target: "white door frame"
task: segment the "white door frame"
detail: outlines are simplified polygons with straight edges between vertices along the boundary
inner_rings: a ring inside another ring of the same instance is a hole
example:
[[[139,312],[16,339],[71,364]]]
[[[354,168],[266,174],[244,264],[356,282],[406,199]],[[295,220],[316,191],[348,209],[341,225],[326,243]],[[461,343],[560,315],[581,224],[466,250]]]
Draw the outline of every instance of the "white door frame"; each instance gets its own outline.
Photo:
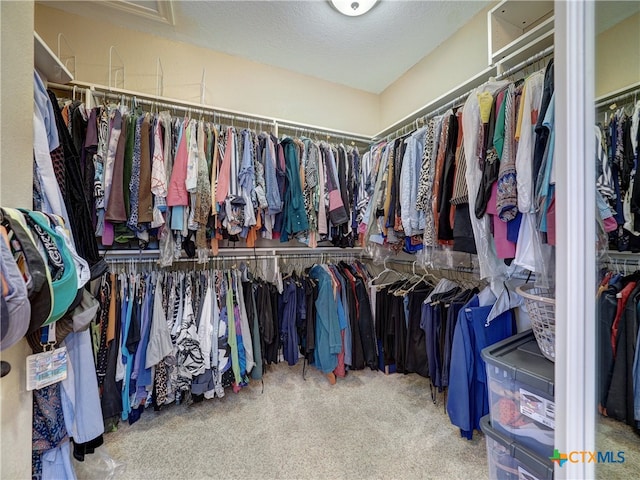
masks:
[[[596,280],[595,229],[595,185],[594,88],[595,78],[594,61],[595,53],[594,2],[581,0],[555,0],[555,76],[556,140],[555,144],[557,228],[556,271],[556,336],[555,391],[556,413],[555,444],[560,453],[595,450],[596,399],[596,315],[595,284]],[[591,463],[574,463],[568,461],[561,467],[555,463],[555,479],[590,479],[595,477],[595,465]]]

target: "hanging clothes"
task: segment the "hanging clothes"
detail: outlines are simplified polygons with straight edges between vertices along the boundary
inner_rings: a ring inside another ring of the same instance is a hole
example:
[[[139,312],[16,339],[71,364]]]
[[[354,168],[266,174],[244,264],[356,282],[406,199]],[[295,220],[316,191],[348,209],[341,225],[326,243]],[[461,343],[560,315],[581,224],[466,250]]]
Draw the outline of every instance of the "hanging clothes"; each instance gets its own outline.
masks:
[[[516,333],[515,324],[515,319],[512,312],[508,311],[495,318],[488,325],[486,319],[491,310],[491,305],[480,305],[480,298],[476,295],[460,310],[455,328],[451,353],[451,360],[449,376],[449,390],[447,404],[447,409],[451,422],[460,428],[461,436],[471,439],[474,430],[479,430],[480,418],[489,413],[488,394],[488,386],[486,376],[486,367],[480,353],[483,348],[506,338]]]

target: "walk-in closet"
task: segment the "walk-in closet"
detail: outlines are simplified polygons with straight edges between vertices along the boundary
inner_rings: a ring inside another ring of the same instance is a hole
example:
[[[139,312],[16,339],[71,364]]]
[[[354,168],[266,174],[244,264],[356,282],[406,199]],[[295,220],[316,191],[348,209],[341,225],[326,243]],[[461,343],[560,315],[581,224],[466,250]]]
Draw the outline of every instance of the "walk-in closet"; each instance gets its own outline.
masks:
[[[298,1],[37,1],[0,1],[1,40],[0,247],[1,310],[0,315],[0,478],[45,480],[210,478],[307,479],[623,479],[640,478],[640,184],[635,184],[640,137],[640,7],[637,2],[324,0]]]

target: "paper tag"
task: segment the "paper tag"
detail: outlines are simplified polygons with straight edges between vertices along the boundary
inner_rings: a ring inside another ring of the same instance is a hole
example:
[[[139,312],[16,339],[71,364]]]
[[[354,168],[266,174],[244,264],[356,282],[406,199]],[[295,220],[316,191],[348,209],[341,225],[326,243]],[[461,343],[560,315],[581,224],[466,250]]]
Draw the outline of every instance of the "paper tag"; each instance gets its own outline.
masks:
[[[518,480],[538,480],[540,479],[536,476],[530,473],[526,470],[520,466],[518,466]]]
[[[28,356],[26,360],[27,364],[27,390],[39,389],[66,379],[68,368],[68,356],[66,347],[61,347],[52,351],[44,352]]]
[[[550,428],[555,429],[555,405],[553,401],[545,399],[524,389],[520,388],[520,413]]]

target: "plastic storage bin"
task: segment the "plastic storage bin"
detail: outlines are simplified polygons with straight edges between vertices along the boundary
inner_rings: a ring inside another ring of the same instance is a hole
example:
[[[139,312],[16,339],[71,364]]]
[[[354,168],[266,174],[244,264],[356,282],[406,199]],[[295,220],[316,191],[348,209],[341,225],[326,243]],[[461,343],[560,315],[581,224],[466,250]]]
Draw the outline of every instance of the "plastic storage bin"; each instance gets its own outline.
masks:
[[[509,338],[483,349],[482,356],[486,364],[490,410],[491,424],[494,429],[504,434],[509,438],[543,457],[553,456],[555,419],[554,388],[554,364],[542,355],[532,331],[528,331]]]
[[[552,480],[554,471],[551,461],[539,456],[492,428],[489,414],[481,419],[480,423],[481,429],[485,435],[489,468],[489,478],[493,480]]]

